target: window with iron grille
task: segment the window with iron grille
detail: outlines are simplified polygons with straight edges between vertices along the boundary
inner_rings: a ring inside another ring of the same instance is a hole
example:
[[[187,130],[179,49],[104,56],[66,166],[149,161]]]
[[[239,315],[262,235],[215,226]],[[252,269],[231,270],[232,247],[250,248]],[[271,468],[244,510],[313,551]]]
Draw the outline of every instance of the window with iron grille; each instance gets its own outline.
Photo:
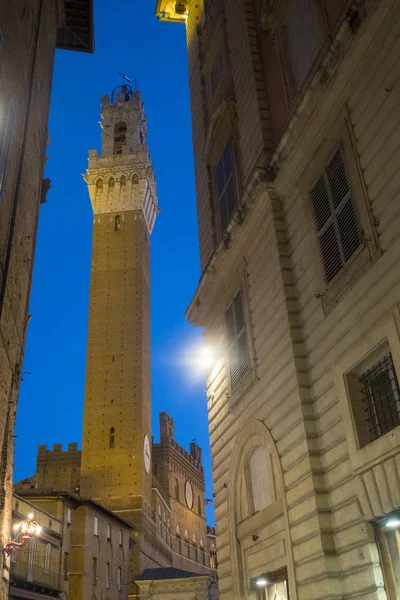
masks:
[[[400,390],[397,375],[394,366],[391,353],[390,353],[360,375],[359,382],[361,389],[361,398],[368,430],[371,441],[383,435],[389,431],[400,425]]]
[[[310,190],[310,195],[316,226],[325,279],[327,283],[331,282],[353,258],[363,246],[362,238],[345,164],[342,151],[339,147],[334,153],[320,177]]]
[[[233,154],[233,149],[231,140],[229,139],[226,145],[219,161],[216,167],[216,183],[218,198],[218,206],[219,212],[221,233],[223,233],[228,225],[236,206],[236,189]]]
[[[226,311],[225,316],[228,346],[228,353],[230,380],[232,391],[236,388],[245,375],[249,372],[250,368],[249,354],[247,344],[246,327],[244,311],[244,298],[242,289],[236,296]]]

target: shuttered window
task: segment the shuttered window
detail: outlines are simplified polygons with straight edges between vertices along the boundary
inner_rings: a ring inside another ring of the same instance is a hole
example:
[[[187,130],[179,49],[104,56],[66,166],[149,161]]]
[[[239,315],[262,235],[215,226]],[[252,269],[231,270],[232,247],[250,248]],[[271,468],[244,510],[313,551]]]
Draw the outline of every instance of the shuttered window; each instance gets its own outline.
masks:
[[[0,202],[1,204],[4,189],[7,166],[9,156],[12,137],[15,121],[15,110],[12,101],[10,100],[3,119],[0,118]]]
[[[216,168],[216,181],[218,197],[218,203],[221,231],[222,234],[228,225],[236,206],[236,188],[234,171],[233,150],[231,140],[228,140],[221,157]]]
[[[225,314],[228,348],[229,367],[231,387],[233,391],[240,382],[243,377],[249,372],[250,366],[246,334],[246,327],[244,313],[244,301],[242,289],[236,296],[231,304],[228,308]]]
[[[325,278],[328,283],[332,281],[363,245],[355,207],[341,149],[338,148],[327,165],[323,173],[312,187],[310,191],[311,200],[317,231]]]

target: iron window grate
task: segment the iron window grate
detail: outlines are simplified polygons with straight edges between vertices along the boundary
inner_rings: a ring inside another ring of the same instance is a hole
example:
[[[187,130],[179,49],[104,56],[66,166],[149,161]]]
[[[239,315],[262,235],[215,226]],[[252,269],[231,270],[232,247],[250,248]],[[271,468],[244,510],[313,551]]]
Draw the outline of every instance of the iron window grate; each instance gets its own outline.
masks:
[[[372,367],[363,373],[359,379],[362,389],[362,402],[364,407],[369,433],[372,439],[376,439],[394,428],[400,424],[400,389],[391,353],[378,362]]]

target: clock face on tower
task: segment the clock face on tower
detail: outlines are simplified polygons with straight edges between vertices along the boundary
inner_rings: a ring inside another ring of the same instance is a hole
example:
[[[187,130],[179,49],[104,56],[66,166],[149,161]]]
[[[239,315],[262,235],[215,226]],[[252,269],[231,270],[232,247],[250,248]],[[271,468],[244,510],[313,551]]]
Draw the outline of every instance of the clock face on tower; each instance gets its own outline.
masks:
[[[185,497],[186,503],[189,509],[193,509],[193,502],[194,498],[193,495],[193,491],[191,483],[187,480],[186,480],[184,488],[185,493]]]
[[[146,434],[144,438],[143,452],[144,458],[144,462],[146,473],[149,474],[150,470],[151,461],[150,446],[148,435]]]

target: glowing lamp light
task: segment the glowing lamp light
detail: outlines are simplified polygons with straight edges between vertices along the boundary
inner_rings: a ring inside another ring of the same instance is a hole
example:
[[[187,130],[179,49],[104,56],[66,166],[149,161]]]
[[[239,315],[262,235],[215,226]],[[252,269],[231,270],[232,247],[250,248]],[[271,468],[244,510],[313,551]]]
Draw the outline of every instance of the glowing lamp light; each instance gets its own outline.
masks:
[[[214,362],[213,359],[214,358],[213,353],[209,348],[203,348],[201,354],[201,363],[204,368],[210,368]]]
[[[267,580],[264,578],[260,578],[256,580],[256,585],[261,587],[265,587],[267,584]]]
[[[37,521],[33,520],[34,515],[32,513],[28,515],[27,519],[19,523],[16,523],[13,527],[14,531],[19,532],[16,538],[7,543],[3,548],[3,552],[8,556],[12,554],[16,548],[20,548],[26,545],[30,540],[33,535],[40,535],[42,528]],[[20,541],[17,540],[21,537]]]
[[[396,512],[389,515],[384,523],[385,527],[395,528],[400,526],[400,513]]]

